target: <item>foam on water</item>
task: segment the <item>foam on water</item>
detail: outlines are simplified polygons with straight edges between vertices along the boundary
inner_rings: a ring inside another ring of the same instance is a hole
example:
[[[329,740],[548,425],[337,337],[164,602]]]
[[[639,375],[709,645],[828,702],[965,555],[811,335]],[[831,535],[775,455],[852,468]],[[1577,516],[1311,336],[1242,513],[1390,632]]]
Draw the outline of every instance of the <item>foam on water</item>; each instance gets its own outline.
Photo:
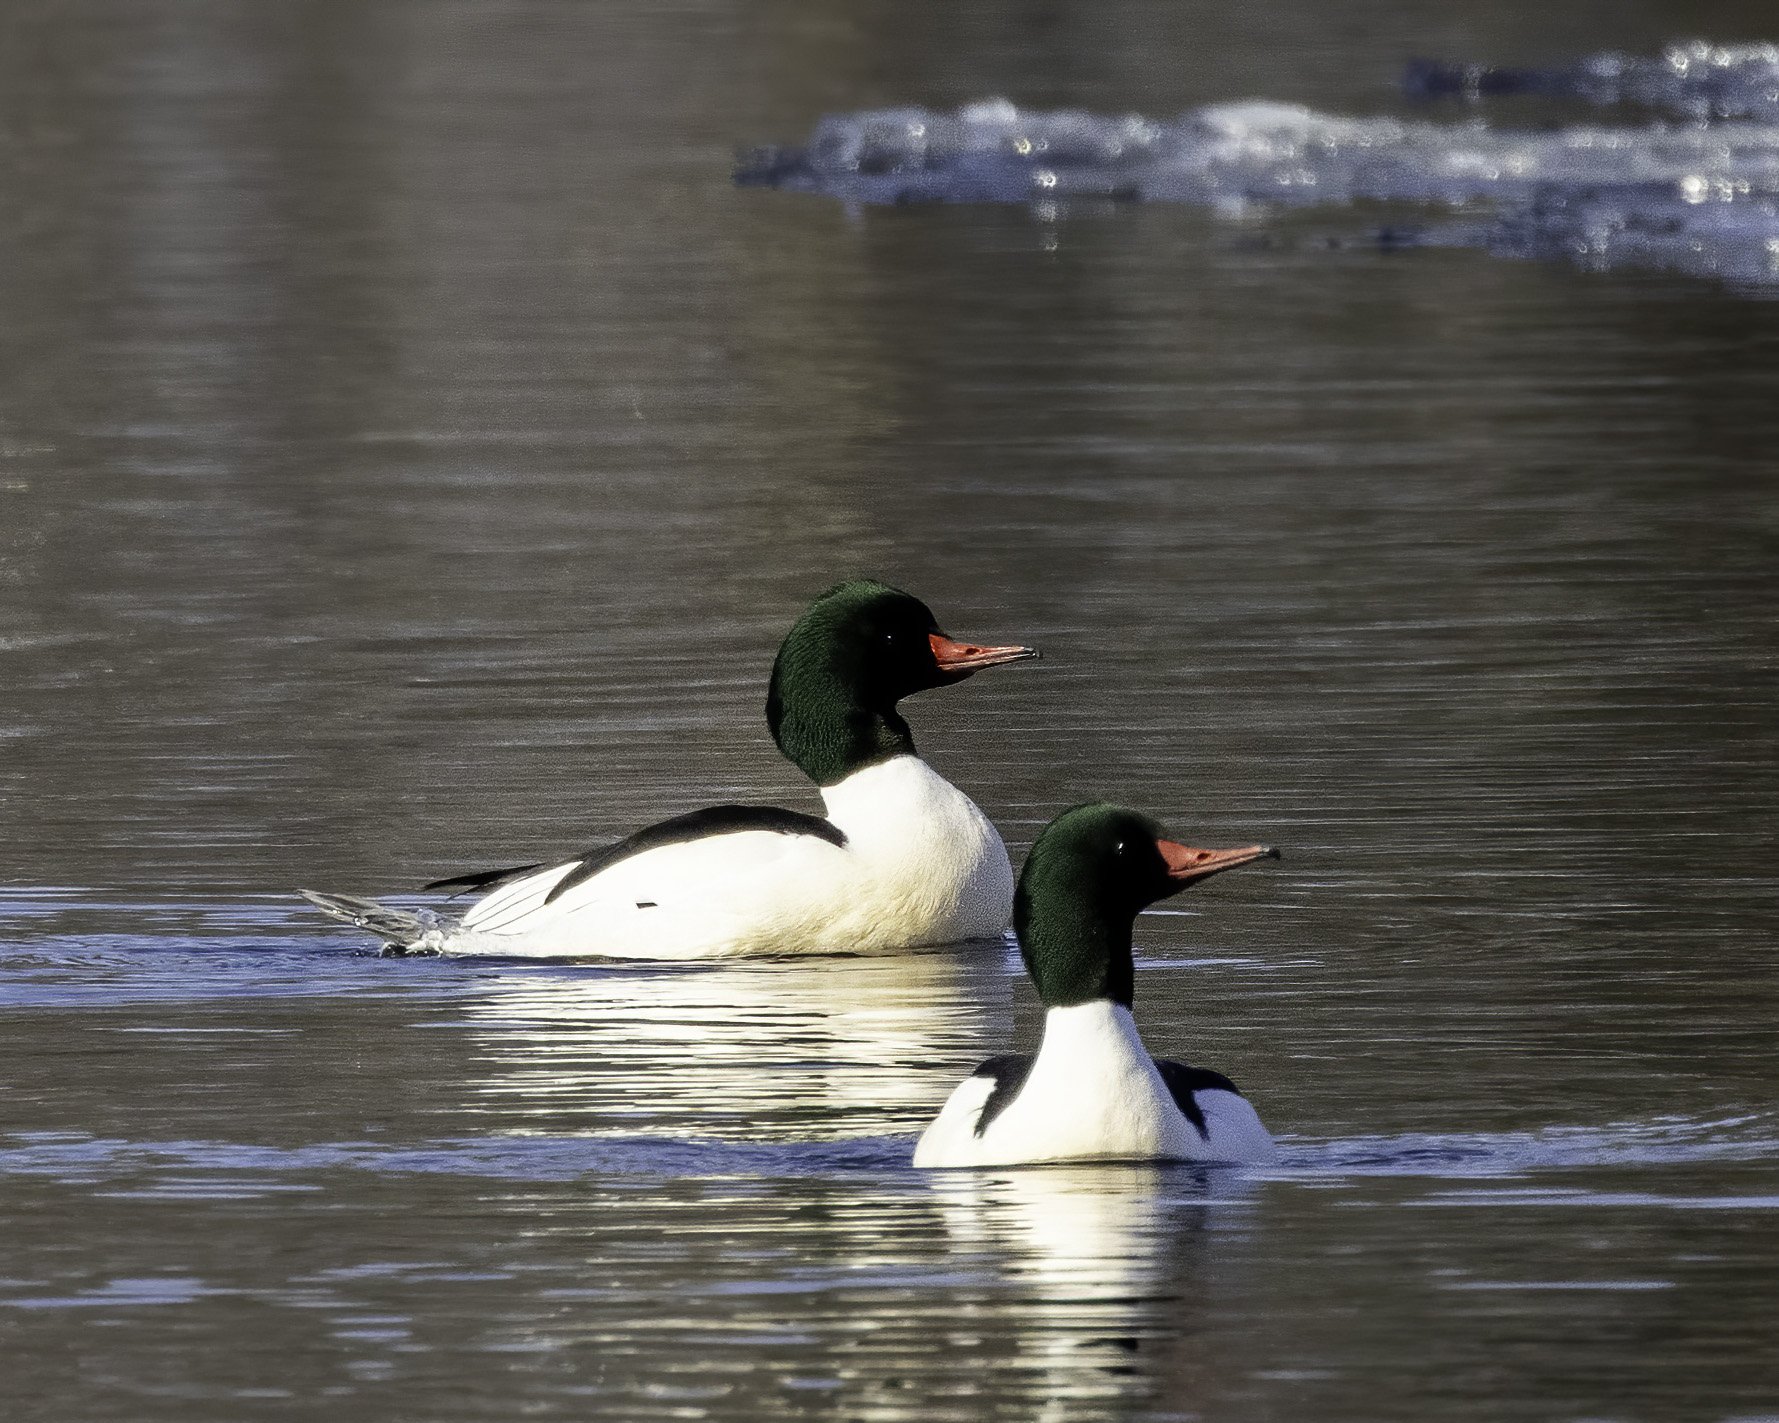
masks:
[[[1267,207],[1345,206],[1368,201],[1412,204],[1465,214],[1413,229],[1394,223],[1373,233],[1389,245],[1459,245],[1511,256],[1565,259],[1591,268],[1654,267],[1756,287],[1779,286],[1779,52],[1765,45],[1732,51],[1705,47],[1702,61],[1680,46],[1661,62],[1601,56],[1566,69],[1514,72],[1518,90],[1598,102],[1632,100],[1689,118],[1535,128],[1493,126],[1479,116],[1453,121],[1332,115],[1291,103],[1256,101],[1212,105],[1167,121],[1069,111],[1027,111],[999,98],[945,113],[912,107],[825,117],[803,146],[760,149],[741,160],[739,183],[826,194],[854,203],[1024,202],[1050,217],[1067,199],[1184,202],[1231,214]],[[1410,90],[1425,94],[1453,91],[1480,97],[1510,89],[1507,79],[1470,81],[1467,71],[1422,65],[1410,72]]]
[[[391,974],[374,950],[336,935],[316,936],[312,917],[283,894],[213,903],[117,899],[72,886],[0,889],[0,922],[7,932],[0,946],[0,1009],[31,1010],[312,996],[347,991],[360,996],[427,997],[452,995],[465,977],[443,960],[418,959],[407,973]]]

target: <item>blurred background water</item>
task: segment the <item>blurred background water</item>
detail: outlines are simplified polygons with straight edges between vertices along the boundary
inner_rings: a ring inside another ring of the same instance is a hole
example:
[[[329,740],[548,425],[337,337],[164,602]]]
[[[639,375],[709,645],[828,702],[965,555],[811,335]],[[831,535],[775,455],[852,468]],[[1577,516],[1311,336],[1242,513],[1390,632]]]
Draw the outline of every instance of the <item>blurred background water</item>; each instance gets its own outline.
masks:
[[[321,3],[290,7],[26,0],[0,19],[0,827],[0,1395],[16,1419],[633,1417],[1746,1419],[1779,1416],[1775,851],[1779,846],[1779,324],[1760,285],[1377,242],[1396,208],[870,206],[731,186],[735,150],[805,136],[823,114],[978,103],[1163,116],[1250,98],[1337,115],[1425,118],[1398,83],[1410,58],[1545,68],[1684,40],[1779,41],[1770,7],[1743,2],[1316,6]],[[1265,837],[1287,860],[1221,881],[1142,922],[1137,1008],[1153,1046],[1230,1072],[1285,1141],[1267,1174],[1110,1168],[923,1178],[906,1166],[913,1135],[961,1072],[1038,1024],[1010,951],[684,969],[382,960],[290,900],[296,884],[371,894],[586,845],[713,799],[812,803],[761,724],[764,676],[779,635],[810,595],[859,571],[908,585],[958,634],[1041,644],[1047,658],[910,704],[921,748],[1001,824],[1016,857],[1055,809],[1090,795],[1130,800],[1204,843]],[[1514,123],[1580,123],[1533,94]]]

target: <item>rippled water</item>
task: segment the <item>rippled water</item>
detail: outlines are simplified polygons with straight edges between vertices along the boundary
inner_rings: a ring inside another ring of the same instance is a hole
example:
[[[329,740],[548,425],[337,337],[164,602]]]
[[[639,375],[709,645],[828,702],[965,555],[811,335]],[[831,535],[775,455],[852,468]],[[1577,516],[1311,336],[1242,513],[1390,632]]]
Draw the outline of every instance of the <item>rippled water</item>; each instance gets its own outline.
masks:
[[[0,59],[0,256],[0,824],[0,1411],[22,1419],[463,1418],[1753,1419],[1779,1414],[1777,986],[1779,337],[1754,289],[1631,265],[1596,271],[1369,242],[1315,208],[1225,218],[1183,205],[846,207],[730,185],[735,146],[808,130],[821,115],[1008,96],[1025,112],[1174,114],[1260,98],[1326,116],[1375,113],[1414,55],[1457,56],[1489,128],[1581,122],[1532,82],[1607,51],[1658,59],[1677,32],[1771,39],[1762,7],[1512,6],[1430,20],[1393,4],[1182,17],[1166,7],[679,7],[382,3],[281,8],[18,5]],[[921,747],[1024,847],[1056,808],[1091,795],[1127,799],[1210,843],[1265,837],[1287,858],[1219,881],[1142,920],[1137,1009],[1153,1047],[1230,1072],[1282,1139],[1269,1172],[1125,1168],[920,1175],[912,1138],[961,1072],[1038,1026],[1011,949],[668,968],[382,958],[290,897],[296,884],[395,897],[430,878],[583,846],[711,800],[813,801],[771,749],[760,707],[775,642],[808,596],[853,571],[909,585],[960,635],[1038,643],[1047,657],[908,704]],[[1473,120],[1402,106],[1405,132]]]

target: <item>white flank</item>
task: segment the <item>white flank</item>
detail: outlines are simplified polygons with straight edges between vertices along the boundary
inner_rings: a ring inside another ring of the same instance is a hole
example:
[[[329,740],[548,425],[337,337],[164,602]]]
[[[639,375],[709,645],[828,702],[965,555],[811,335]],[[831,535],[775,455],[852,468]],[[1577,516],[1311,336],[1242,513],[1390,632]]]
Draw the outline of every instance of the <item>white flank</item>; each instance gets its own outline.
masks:
[[[601,956],[691,960],[757,954],[874,952],[998,935],[1009,919],[1015,880],[999,834],[972,802],[916,756],[901,756],[857,772],[822,791],[830,821],[848,837],[844,848],[818,837],[743,830],[662,847],[619,862],[547,903],[550,892],[573,868],[558,864],[496,890],[472,907],[459,927],[437,943],[447,953],[560,957]]]
[[[917,1167],[969,1167],[1081,1160],[1170,1160],[1260,1165],[1273,1159],[1276,1149],[1253,1109],[1240,1095],[1219,1090],[1200,1091],[1195,1098],[1206,1119],[1208,1139],[1181,1113],[1142,1042],[1130,1011],[1104,999],[1048,1011],[1038,1056],[1023,1087],[979,1137],[975,1127],[993,1084],[973,1076],[958,1087],[919,1141],[913,1161]]]

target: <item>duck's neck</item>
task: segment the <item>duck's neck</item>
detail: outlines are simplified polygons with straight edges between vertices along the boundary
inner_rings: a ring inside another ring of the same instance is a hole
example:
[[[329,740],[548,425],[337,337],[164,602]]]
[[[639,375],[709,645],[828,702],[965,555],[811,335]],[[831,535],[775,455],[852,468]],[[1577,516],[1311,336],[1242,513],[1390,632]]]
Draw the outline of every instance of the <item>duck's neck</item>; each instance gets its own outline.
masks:
[[[900,756],[917,754],[910,729],[893,707],[875,709],[864,705],[846,680],[824,669],[798,668],[793,688],[787,688],[782,656],[774,671],[767,704],[767,721],[780,752],[819,786],[828,787],[865,768]]]
[[[1105,1056],[1147,1055],[1130,1008],[1102,997],[1063,1007],[1050,1008],[1045,1015],[1040,1053],[1080,1067]]]
[[[1093,896],[1064,889],[1050,892],[1044,884],[1031,884],[1029,874],[1019,885],[1014,911],[1014,925],[1026,966],[1046,1009],[1064,1009],[1103,1000],[1129,1011],[1133,1001],[1132,916],[1097,901]]]
[[[917,755],[901,755],[870,765],[820,789],[828,819],[847,836],[853,850],[923,860],[918,875],[930,891],[953,876],[974,874],[979,857],[997,855],[1004,867],[1006,854],[988,823],[966,796]]]

